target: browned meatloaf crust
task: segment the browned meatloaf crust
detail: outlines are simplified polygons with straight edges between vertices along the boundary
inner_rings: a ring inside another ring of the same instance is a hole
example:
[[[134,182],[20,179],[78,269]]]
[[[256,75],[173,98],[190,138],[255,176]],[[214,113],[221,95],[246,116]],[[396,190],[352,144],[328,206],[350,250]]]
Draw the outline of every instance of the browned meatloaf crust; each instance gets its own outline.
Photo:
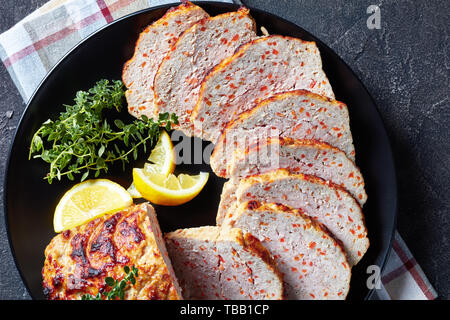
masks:
[[[147,203],[143,203],[122,211],[95,219],[83,225],[59,234],[52,239],[45,251],[45,262],[42,270],[44,294],[49,299],[62,299],[66,300],[81,299],[81,295],[90,294],[94,296],[98,293],[108,289],[105,284],[105,277],[112,277],[120,281],[125,276],[123,266],[134,266],[139,270],[135,285],[126,288],[124,299],[158,299],[165,300],[182,299],[181,291],[171,265],[153,207]]]

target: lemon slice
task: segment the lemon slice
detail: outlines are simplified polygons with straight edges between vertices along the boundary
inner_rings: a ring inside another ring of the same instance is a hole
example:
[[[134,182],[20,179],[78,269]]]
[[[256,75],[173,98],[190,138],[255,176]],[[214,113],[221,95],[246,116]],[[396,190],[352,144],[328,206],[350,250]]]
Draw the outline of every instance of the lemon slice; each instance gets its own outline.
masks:
[[[66,192],[57,205],[54,215],[54,229],[56,233],[81,225],[102,215],[118,211],[131,205],[133,201],[129,193],[120,185],[112,181],[105,179],[86,180],[76,185]]]
[[[194,175],[180,174],[178,177],[173,174],[166,176],[162,174],[149,172],[143,169],[135,168],[133,170],[133,183],[140,194],[146,199],[155,204],[170,206],[180,205],[189,201],[199,194],[207,182],[209,175],[207,172],[202,172],[198,175]]]
[[[175,154],[172,142],[168,133],[164,130],[162,130],[159,139],[157,143],[153,149],[148,159],[152,163],[146,163],[144,167],[146,171],[160,173],[167,176],[174,171],[175,167]]]

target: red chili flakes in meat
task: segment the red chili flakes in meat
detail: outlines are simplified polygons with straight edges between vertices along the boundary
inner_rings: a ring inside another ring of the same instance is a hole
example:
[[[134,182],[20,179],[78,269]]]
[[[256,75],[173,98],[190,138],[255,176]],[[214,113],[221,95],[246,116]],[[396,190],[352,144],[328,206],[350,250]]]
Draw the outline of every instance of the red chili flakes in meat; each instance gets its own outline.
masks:
[[[222,44],[227,44],[228,40],[225,38],[223,38],[220,40]]]
[[[278,55],[280,53],[275,49],[273,49],[272,52],[274,55]]]
[[[315,249],[316,243],[317,242],[310,242],[309,244],[309,248],[313,249],[314,247]]]
[[[230,40],[233,41],[237,41],[239,39],[239,35],[237,34]]]
[[[205,103],[209,106],[213,105],[212,104],[210,100],[206,98],[204,98]]]
[[[267,90],[267,86],[262,86],[260,89],[260,91],[264,91]]]
[[[291,113],[293,117],[294,120],[298,119],[297,118],[297,116],[294,110],[292,110]]]

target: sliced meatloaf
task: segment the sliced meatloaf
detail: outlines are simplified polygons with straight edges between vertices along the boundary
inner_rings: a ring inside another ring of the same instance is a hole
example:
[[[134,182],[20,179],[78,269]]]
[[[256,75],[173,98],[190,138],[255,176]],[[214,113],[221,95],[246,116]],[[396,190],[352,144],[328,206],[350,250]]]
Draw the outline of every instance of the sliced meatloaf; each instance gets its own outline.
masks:
[[[328,228],[335,238],[342,242],[347,254],[350,265],[355,265],[367,251],[369,244],[364,218],[361,208],[355,199],[346,191],[342,187],[313,176],[301,174],[291,174],[285,169],[279,169],[262,174],[253,176],[240,180],[234,196],[238,204],[252,200],[269,203],[278,203],[295,208],[300,208],[313,219],[321,223]],[[222,216],[216,218],[219,224],[223,224],[223,219],[230,213],[222,212]],[[228,207],[233,208],[233,204]]]
[[[182,294],[172,267],[153,207],[149,203],[144,203],[113,214],[102,216],[76,228],[62,232],[53,238],[45,250],[45,262],[42,270],[44,295],[49,299],[66,300],[81,299],[82,295],[90,294],[94,296],[105,289],[105,277],[111,277],[121,280],[125,274],[123,268],[126,265],[130,267],[135,266],[138,270],[138,276],[135,284],[126,287],[124,299],[152,300],[157,299],[182,299]]]
[[[197,22],[209,16],[203,9],[187,1],[176,7],[169,9],[163,17],[149,25],[140,35],[137,41],[133,57],[125,63],[123,70],[122,78],[123,82],[127,88],[125,95],[127,100],[129,113],[138,118],[143,114],[149,117],[153,117],[155,113],[154,102],[153,81],[159,65],[180,34]]]
[[[262,173],[279,168],[286,168],[292,173],[301,173],[315,176],[339,185],[344,188],[358,201],[361,206],[365,203],[367,196],[364,187],[364,180],[358,167],[340,150],[325,143],[314,140],[297,140],[286,138],[268,138],[264,143],[251,147],[236,155],[235,160],[227,162],[229,166],[229,175],[234,178],[240,178]]]
[[[305,89],[330,98],[335,98],[327,77],[322,70],[322,63],[319,51],[315,43],[285,36],[273,35],[271,36],[261,37],[244,45],[232,56],[224,60],[211,71],[205,78],[202,83],[197,104],[192,115],[197,135],[206,140],[215,142],[226,124],[241,113],[250,109],[259,101],[280,92]]]
[[[230,12],[202,20],[184,32],[180,36],[160,65],[154,80],[154,87],[156,107],[156,112],[173,112],[177,114],[180,123],[178,128],[191,137],[193,133],[193,126],[190,119],[193,108],[196,104],[201,83],[208,71],[227,57],[232,55],[239,46],[256,38],[255,25],[254,21],[251,17],[247,8],[242,7],[236,12]]]
[[[354,161],[355,154],[352,135],[350,129],[348,111],[346,105],[340,102],[328,99],[304,90],[297,90],[290,92],[277,94],[260,102],[257,106],[243,113],[236,119],[227,125],[217,141],[210,161],[213,171],[220,176],[227,177],[227,161],[233,158],[235,151],[242,152],[245,148],[262,140],[265,141],[267,137],[277,137],[297,139],[310,139],[325,142],[344,151],[350,160]]]
[[[298,209],[294,209],[280,204],[268,203],[261,203],[257,201],[243,202],[233,214],[225,219],[224,225],[239,228],[251,233],[260,240],[273,256],[283,277],[287,299],[297,300],[314,299],[345,299],[348,291],[351,275],[351,268],[348,263],[345,252],[339,243],[328,232],[325,228]]]
[[[239,228],[223,228],[206,226],[197,228],[182,229],[166,234],[165,238],[171,259],[183,290],[183,294],[186,299],[283,299],[283,283],[275,262],[266,248],[253,236],[249,233],[243,233]]]

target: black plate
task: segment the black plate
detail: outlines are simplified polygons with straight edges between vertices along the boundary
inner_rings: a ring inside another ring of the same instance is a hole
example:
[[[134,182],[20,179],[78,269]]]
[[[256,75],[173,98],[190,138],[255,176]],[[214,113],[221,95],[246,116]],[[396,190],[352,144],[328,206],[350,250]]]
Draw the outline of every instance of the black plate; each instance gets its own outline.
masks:
[[[44,259],[44,249],[54,235],[52,223],[53,212],[58,200],[71,185],[68,181],[55,182],[51,185],[42,179],[48,167],[39,159],[28,161],[29,146],[32,135],[44,121],[58,115],[64,103],[71,103],[76,91],[89,89],[100,78],[120,79],[123,63],[132,56],[135,42],[141,30],[148,24],[162,16],[170,4],[135,13],[110,24],[83,41],[61,60],[44,80],[31,99],[17,129],[10,152],[5,180],[5,215],[10,243],[17,267],[31,296],[36,299],[43,298],[41,287],[41,270]],[[283,19],[260,10],[249,8],[259,27],[263,25],[270,33],[291,36],[314,41],[318,44],[323,60],[324,69],[329,78],[338,99],[348,104],[356,153],[356,160],[366,180],[368,200],[364,208],[371,246],[362,261],[354,268],[349,299],[360,299],[369,298],[373,292],[366,287],[366,270],[369,265],[384,266],[390,246],[396,219],[396,183],[394,165],[389,142],[381,119],[374,103],[364,86],[346,64],[329,48],[316,38],[301,28]],[[223,181],[212,173],[206,187],[196,199],[181,207],[157,209],[163,231],[169,231],[181,227],[213,224]],[[235,10],[238,6],[224,3],[202,2],[201,6],[212,15]],[[108,177],[127,187],[130,182],[130,171],[114,170]],[[124,120],[132,120],[125,111],[121,114]],[[209,166],[199,166],[207,170]],[[195,171],[200,168],[188,168]]]

